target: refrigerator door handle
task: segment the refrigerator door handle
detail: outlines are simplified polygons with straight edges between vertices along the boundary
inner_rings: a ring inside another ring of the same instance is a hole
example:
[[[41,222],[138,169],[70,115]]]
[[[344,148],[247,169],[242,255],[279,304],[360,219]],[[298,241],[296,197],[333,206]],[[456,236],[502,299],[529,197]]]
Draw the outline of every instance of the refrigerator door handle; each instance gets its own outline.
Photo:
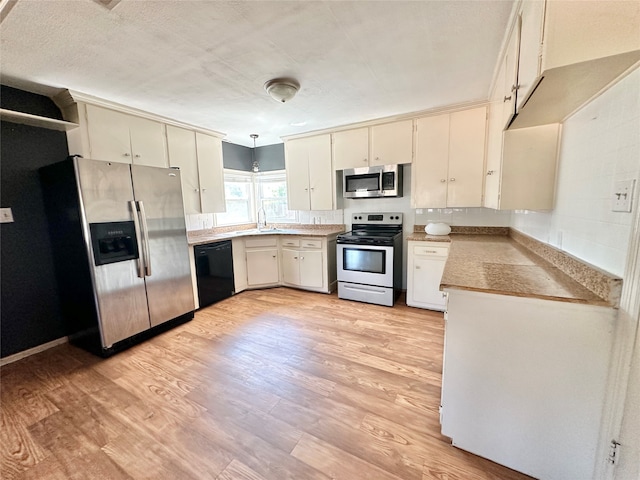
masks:
[[[144,205],[142,200],[138,201],[138,206],[140,213],[141,219],[142,231],[144,242],[144,256],[145,272],[146,276],[151,276],[152,272],[151,267],[150,248],[149,241],[149,233]]]
[[[136,207],[136,202],[132,200],[129,202],[133,215],[134,228],[136,236],[136,241],[138,250],[137,267],[137,274],[139,278],[144,278],[145,275],[142,257],[141,232],[139,219],[137,205]]]

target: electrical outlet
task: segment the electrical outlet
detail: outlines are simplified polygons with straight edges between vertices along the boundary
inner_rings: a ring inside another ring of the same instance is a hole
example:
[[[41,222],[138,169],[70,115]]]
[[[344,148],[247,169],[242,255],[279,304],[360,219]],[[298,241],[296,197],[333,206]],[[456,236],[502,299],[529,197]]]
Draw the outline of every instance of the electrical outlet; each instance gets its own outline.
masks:
[[[0,223],[13,223],[14,221],[11,208],[0,208]]]
[[[635,179],[625,180],[615,182],[612,200],[613,200],[612,211],[619,212],[631,212],[632,208],[632,202]]]

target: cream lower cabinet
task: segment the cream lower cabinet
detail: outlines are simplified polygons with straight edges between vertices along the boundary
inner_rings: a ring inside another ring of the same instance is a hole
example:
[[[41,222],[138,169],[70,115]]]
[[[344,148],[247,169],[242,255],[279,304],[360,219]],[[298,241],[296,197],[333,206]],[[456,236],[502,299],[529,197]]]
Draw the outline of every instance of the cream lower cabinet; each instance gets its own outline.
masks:
[[[277,286],[280,282],[278,240],[276,236],[263,236],[244,239],[246,263],[247,284],[248,288],[257,287]]]
[[[285,144],[285,161],[287,177],[287,183],[288,205],[290,210],[332,210],[335,204],[334,197],[333,176],[331,156],[331,138],[330,134],[288,140]]]
[[[532,298],[526,298],[453,289],[447,289],[448,301],[445,317],[445,337],[441,407],[442,434],[451,438],[453,445],[534,477],[547,480],[593,479],[595,462],[606,462],[596,456],[607,386],[608,367],[612,350],[614,324],[617,316],[614,308]]]
[[[407,259],[407,286],[406,301],[409,306],[434,310],[444,311],[446,306],[446,295],[439,289],[449,250],[449,244],[440,242],[409,241]]]
[[[283,284],[302,288],[318,290],[327,289],[327,283],[326,278],[327,274],[326,261],[326,241],[318,239],[298,238],[282,238],[282,262]]]
[[[90,158],[121,163],[162,167],[168,167],[164,124],[141,117],[130,115],[90,104],[86,104],[86,125]]]
[[[325,293],[333,292],[337,286],[336,265],[336,235],[320,238],[312,238],[289,235],[262,235],[243,238],[233,238],[234,285],[236,293],[246,289],[271,287],[281,285]]]
[[[416,153],[412,169],[412,207],[417,208],[476,207],[482,206],[486,127],[486,106],[447,114],[421,118],[417,120],[416,135]]]
[[[172,125],[167,125],[167,142],[169,153],[169,162],[172,167],[178,167],[181,173],[185,211],[186,214],[225,212],[224,180],[222,158],[222,144],[219,138]]]

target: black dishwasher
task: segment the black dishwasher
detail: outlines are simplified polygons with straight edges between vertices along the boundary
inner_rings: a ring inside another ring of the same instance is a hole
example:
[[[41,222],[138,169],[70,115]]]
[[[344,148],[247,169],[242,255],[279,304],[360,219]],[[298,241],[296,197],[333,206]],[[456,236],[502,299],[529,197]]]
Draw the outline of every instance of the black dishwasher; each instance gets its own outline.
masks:
[[[233,261],[232,254],[232,244],[230,240],[225,241],[196,246],[194,247],[199,305],[202,308],[234,295]]]

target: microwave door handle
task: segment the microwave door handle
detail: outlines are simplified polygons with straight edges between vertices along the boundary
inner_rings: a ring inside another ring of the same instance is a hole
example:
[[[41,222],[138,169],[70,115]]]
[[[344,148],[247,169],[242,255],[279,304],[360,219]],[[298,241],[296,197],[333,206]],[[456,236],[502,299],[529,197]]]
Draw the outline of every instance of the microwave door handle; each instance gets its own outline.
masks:
[[[139,215],[137,207],[136,202],[132,200],[133,201],[129,201],[129,205],[132,211],[133,215],[134,228],[136,237],[136,242],[138,251],[137,264],[137,274],[139,278],[144,278],[144,269],[142,256],[143,249],[141,241],[141,231],[140,226]]]
[[[138,205],[140,213],[141,219],[142,231],[144,243],[144,256],[145,272],[146,276],[151,276],[152,272],[151,267],[150,253],[149,234],[147,219],[144,207],[143,201],[138,201]]]

